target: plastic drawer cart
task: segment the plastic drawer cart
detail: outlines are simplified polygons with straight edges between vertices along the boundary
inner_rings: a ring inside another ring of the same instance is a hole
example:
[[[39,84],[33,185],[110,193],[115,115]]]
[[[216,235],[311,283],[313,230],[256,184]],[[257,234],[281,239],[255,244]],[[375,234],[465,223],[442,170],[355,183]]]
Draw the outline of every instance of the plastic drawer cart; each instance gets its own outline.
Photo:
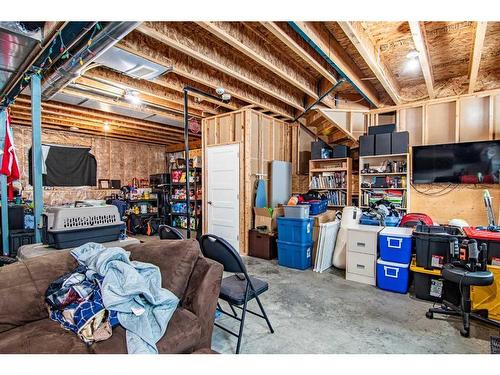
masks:
[[[379,246],[381,259],[385,261],[409,265],[411,260],[412,242],[412,234],[413,230],[411,228],[397,227],[390,227],[382,230],[379,234]]]
[[[312,242],[313,228],[314,219],[309,217],[305,218],[299,218],[277,217],[278,229],[278,239],[281,241],[297,243],[304,244]]]
[[[408,293],[409,277],[409,264],[403,264],[385,261],[379,258],[377,262],[376,279],[377,277],[377,287],[381,289],[404,294]]]
[[[346,271],[346,279],[375,286],[376,284],[376,270],[378,234],[384,227],[361,225],[357,224],[348,229],[347,236]]]

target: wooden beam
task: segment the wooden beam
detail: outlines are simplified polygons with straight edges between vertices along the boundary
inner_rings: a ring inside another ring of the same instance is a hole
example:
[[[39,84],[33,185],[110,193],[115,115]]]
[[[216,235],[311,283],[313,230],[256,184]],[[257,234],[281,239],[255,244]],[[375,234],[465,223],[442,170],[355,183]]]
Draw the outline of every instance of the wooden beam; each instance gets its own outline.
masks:
[[[430,100],[435,98],[432,68],[430,61],[429,52],[426,43],[425,33],[425,29],[420,27],[420,23],[417,21],[409,21],[410,30],[412,35],[413,41],[416,49],[419,53],[418,56],[424,78]]]
[[[184,151],[185,147],[184,143],[176,143],[178,144],[173,144],[166,147],[166,152],[179,152]],[[194,141],[189,141],[189,147],[190,149],[194,149],[201,148],[201,140],[192,140]]]
[[[483,47],[487,26],[487,22],[476,22],[476,27],[475,31],[473,48],[472,48],[470,61],[469,68],[469,84],[468,93],[471,94],[474,92],[480,65],[481,58]]]
[[[318,95],[312,88],[315,83],[306,82],[304,75],[296,71],[276,56],[274,56],[274,62],[264,56],[265,50],[243,33],[235,28],[230,27],[236,23],[228,22],[221,23],[213,22],[196,22],[203,28],[228,44],[254,61],[263,66],[291,85],[296,87],[312,98],[317,99]],[[236,35],[234,36],[225,30],[222,26],[229,28]],[[260,48],[260,52],[255,50]],[[288,67],[288,71],[283,70]]]
[[[359,72],[356,72],[356,66],[352,60],[347,57],[345,52],[338,43],[324,27],[321,23],[313,22],[303,22],[293,22],[297,29],[315,46],[321,51],[322,57],[334,64],[337,70],[349,80],[357,91],[371,102],[374,106],[379,107],[381,106],[376,90],[368,83],[361,78],[363,78]]]
[[[252,74],[248,64],[246,67],[242,64],[237,63],[238,69],[247,71],[244,73],[235,69],[233,64],[229,64],[221,63],[221,58],[225,56],[227,52],[220,48],[215,52],[216,45],[205,45],[209,40],[197,41],[195,35],[188,35],[182,31],[182,25],[175,23],[169,23],[166,25],[162,22],[145,22],[139,26],[136,30],[157,40],[199,61],[263,92],[299,110],[303,110],[300,100],[293,94],[286,91],[282,86],[264,79],[263,77]],[[229,60],[235,60],[233,55]]]
[[[319,74],[329,81],[333,85],[337,83],[337,80],[332,73],[325,68],[305,50],[297,43],[284,31],[274,22],[260,22],[264,27],[289,48],[305,62],[315,70]]]
[[[48,108],[65,113],[69,112],[83,116],[82,118],[90,117],[94,119],[98,119],[102,121],[115,121],[121,124],[127,124],[144,129],[145,128],[152,128],[171,133],[175,133],[183,135],[183,128],[170,125],[161,124],[151,121],[138,119],[121,115],[96,110],[69,104],[52,101],[42,102],[42,110]],[[30,108],[31,102],[29,97],[21,96],[16,99],[14,106],[26,106]],[[194,137],[198,135],[193,134],[189,135]]]
[[[148,36],[137,31],[133,31],[120,41],[116,46],[126,51],[161,65],[173,69],[173,73],[194,83],[203,85],[212,89],[219,87],[224,87],[233,97],[248,103],[265,107],[270,109],[288,119],[293,119],[295,115],[293,108],[259,91],[253,87],[247,85],[230,76],[212,68],[207,68],[194,59]]]
[[[392,74],[384,62],[380,60],[377,50],[364,29],[361,22],[339,21],[338,24],[364,60],[396,105],[401,104],[398,92],[398,85]]]

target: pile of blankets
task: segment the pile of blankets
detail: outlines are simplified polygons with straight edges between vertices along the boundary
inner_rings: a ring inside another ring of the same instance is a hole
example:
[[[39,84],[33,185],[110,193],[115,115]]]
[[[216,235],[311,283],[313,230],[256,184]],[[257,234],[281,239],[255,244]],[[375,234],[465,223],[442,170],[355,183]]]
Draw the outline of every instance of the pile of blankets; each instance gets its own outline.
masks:
[[[169,321],[178,305],[179,300],[172,292],[161,287],[161,275],[158,267],[151,264],[129,260],[130,253],[121,248],[105,248],[102,244],[88,243],[70,251],[79,264],[75,270],[62,276],[50,284],[45,295],[51,319],[60,323],[63,328],[75,333],[87,344],[105,340],[111,336],[113,327],[120,325],[126,329],[127,353],[138,354],[158,353],[156,343],[164,335]]]

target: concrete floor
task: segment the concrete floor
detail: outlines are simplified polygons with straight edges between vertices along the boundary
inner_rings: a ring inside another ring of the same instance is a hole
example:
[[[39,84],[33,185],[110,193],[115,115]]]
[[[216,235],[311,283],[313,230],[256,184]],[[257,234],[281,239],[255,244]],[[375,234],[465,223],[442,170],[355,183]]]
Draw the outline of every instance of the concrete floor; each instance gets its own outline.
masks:
[[[249,354],[296,353],[354,353],[358,354],[371,353],[490,353],[490,335],[499,335],[499,330],[490,328],[482,324],[472,323],[470,338],[462,338],[459,333],[460,321],[455,318],[436,317],[432,320],[425,318],[425,312],[433,304],[415,299],[409,294],[403,295],[384,291],[371,286],[345,280],[343,271],[331,269],[321,274],[309,270],[300,271],[278,266],[276,262],[249,257],[243,257],[249,273],[268,282],[270,289],[260,297],[276,333],[270,334],[264,320],[248,314],[245,326],[241,352]],[[236,338],[214,326],[212,349],[222,353],[234,353],[236,346]],[[222,315],[217,321],[236,331],[238,322]],[[249,307],[257,312],[258,305],[252,300]],[[223,308],[228,309],[223,303]]]

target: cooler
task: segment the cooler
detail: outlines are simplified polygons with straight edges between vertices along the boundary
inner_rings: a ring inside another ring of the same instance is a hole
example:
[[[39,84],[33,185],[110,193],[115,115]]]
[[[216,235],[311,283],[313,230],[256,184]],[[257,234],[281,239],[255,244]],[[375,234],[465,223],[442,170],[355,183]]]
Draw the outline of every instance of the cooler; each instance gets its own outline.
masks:
[[[486,243],[487,245],[488,264],[500,266],[500,232],[496,232],[485,230],[479,230],[475,228],[471,227],[464,227],[463,230],[466,236],[472,239],[475,239],[478,243],[478,248],[482,243]]]
[[[312,242],[312,238],[313,226],[314,218],[299,218],[277,217],[278,231],[278,238],[280,241],[291,242],[301,244],[307,244]]]
[[[406,294],[408,290],[409,280],[409,263],[404,264],[385,261],[379,258],[377,261],[376,277],[377,281],[377,287],[381,289],[399,293]]]
[[[413,230],[411,228],[397,227],[387,227],[380,232],[379,233],[379,247],[381,259],[388,262],[393,262],[403,264],[409,264],[411,260],[412,240],[412,234]]]
[[[311,254],[312,254],[313,242],[305,243],[300,243],[277,240],[278,254],[278,264],[282,266],[296,269],[303,270],[310,268],[312,263],[312,259]]]

